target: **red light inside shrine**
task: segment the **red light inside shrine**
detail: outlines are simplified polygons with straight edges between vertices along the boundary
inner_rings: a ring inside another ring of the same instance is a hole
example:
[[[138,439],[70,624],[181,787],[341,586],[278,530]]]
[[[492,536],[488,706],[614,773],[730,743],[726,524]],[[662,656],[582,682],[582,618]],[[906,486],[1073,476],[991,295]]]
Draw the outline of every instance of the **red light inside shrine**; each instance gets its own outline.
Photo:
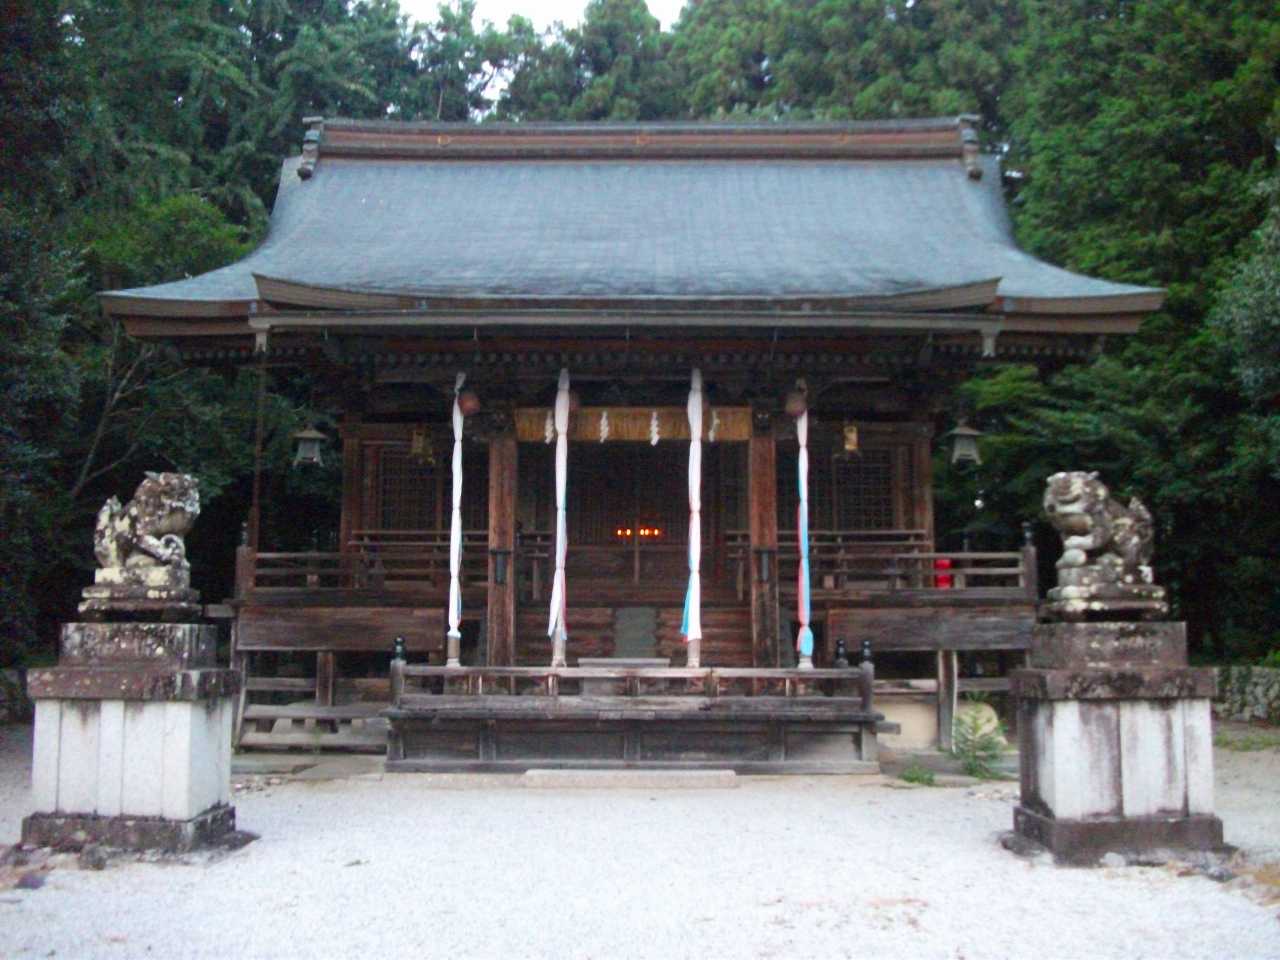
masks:
[[[615,536],[620,539],[630,539],[634,536],[647,540],[659,539],[663,536],[663,532],[662,528],[655,526],[643,526],[638,528],[626,527],[617,527],[615,530]]]

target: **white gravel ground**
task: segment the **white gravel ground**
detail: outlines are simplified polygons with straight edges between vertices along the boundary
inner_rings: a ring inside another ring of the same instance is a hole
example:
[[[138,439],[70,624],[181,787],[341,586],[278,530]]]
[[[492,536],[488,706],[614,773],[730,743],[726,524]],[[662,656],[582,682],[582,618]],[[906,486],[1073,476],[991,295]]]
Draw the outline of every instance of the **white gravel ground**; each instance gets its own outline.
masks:
[[[515,779],[465,786],[466,779],[397,775],[323,782],[285,782],[238,796],[238,823],[262,839],[218,859],[164,864],[115,860],[103,873],[64,867],[50,871],[42,889],[0,889],[0,957],[448,957],[683,957],[1192,958],[1280,958],[1280,904],[1264,905],[1242,888],[1164,867],[1075,870],[1014,858],[995,841],[1011,825],[1012,785],[904,790],[869,778],[742,778],[733,790],[524,790]],[[1280,857],[1280,750],[1219,754],[1220,808],[1230,839],[1255,858]],[[28,803],[29,728],[0,727],[0,843],[15,840]]]

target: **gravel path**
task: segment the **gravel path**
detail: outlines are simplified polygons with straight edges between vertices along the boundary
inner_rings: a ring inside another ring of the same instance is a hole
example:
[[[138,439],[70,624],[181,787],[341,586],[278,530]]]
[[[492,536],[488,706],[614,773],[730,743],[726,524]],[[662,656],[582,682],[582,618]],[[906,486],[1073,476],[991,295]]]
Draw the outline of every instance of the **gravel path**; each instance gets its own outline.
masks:
[[[1280,904],[1263,905],[1240,889],[1166,868],[1073,870],[1016,858],[999,848],[995,837],[1010,826],[1013,790],[1009,784],[962,789],[897,788],[877,778],[743,778],[733,790],[525,790],[513,780],[466,788],[466,779],[402,775],[321,782],[284,782],[237,796],[239,823],[263,838],[236,853],[179,865],[115,861],[104,872],[55,868],[41,890],[0,890],[0,957],[493,957],[899,957],[1280,958]],[[1230,839],[1257,856],[1280,856],[1280,750],[1220,754],[1221,808]],[[0,840],[14,840],[27,808],[29,728],[0,727]]]

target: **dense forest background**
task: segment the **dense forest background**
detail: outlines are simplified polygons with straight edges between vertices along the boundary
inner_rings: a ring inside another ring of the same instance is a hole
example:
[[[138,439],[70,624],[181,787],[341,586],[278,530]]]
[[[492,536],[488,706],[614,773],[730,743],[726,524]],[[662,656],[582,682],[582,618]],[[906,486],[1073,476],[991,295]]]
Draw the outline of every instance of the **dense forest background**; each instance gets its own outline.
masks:
[[[978,113],[988,150],[1002,152],[1020,242],[1042,258],[1092,275],[1169,288],[1168,305],[1135,337],[1109,344],[1092,362],[1047,375],[1027,366],[991,365],[961,390],[984,432],[984,463],[978,474],[938,471],[941,529],[1014,543],[1017,520],[1036,516],[1045,475],[1078,465],[1100,470],[1118,494],[1143,496],[1158,520],[1158,578],[1171,587],[1203,659],[1280,659],[1280,193],[1275,172],[1280,132],[1280,20],[1272,0],[691,0],[670,32],[662,32],[642,0],[591,0],[581,25],[538,34],[527,19],[479,25],[468,0],[442,7],[433,23],[411,23],[394,0],[14,0],[4,5],[0,60],[0,665],[50,656],[57,621],[68,617],[89,574],[92,515],[110,493],[129,494],[145,469],[184,469],[200,474],[206,514],[191,545],[199,574],[224,578],[247,499],[252,456],[253,384],[244,374],[184,369],[162,350],[130,342],[98,311],[95,291],[197,274],[241,256],[262,236],[282,159],[300,149],[303,115],[455,120],[840,119]],[[289,433],[309,417],[305,384],[278,384],[267,407],[272,494],[302,504],[323,499],[323,479],[285,470]],[[980,486],[988,506],[976,519],[970,506]]]

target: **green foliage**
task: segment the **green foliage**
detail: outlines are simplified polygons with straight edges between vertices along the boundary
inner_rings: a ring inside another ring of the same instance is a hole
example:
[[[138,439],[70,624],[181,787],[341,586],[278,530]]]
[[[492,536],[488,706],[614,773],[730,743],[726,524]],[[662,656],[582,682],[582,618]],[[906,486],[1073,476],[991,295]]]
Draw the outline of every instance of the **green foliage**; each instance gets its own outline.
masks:
[[[1179,323],[1159,322],[1152,331],[1165,341],[1194,332],[1228,260],[1259,219],[1263,203],[1252,188],[1265,174],[1277,128],[1280,82],[1273,67],[1280,52],[1280,35],[1273,0],[1236,0],[1218,5],[1182,0],[1029,0],[1027,40],[1017,50],[1021,76],[1004,105],[1011,122],[1013,163],[1026,175],[1018,216],[1019,236],[1028,248],[1051,261],[1099,277],[1170,287],[1169,311]]]
[[[966,774],[981,779],[997,779],[1000,775],[993,765],[1004,755],[1006,746],[1003,726],[997,723],[994,727],[987,723],[983,713],[975,710],[961,710],[956,713],[953,729],[953,756],[957,758]]]
[[[155,202],[143,202],[123,212],[104,228],[87,238],[91,263],[106,289],[132,287],[199,274],[240,258],[251,250],[244,228],[229,222],[216,206],[195,193],[173,195]]]
[[[1223,731],[1216,734],[1214,738],[1215,747],[1235,752],[1255,752],[1267,750],[1280,750],[1280,732],[1264,730],[1257,730],[1247,732]]]
[[[57,523],[56,497],[49,496],[58,464],[58,438],[75,428],[70,416],[79,394],[79,371],[59,347],[68,323],[67,302],[82,292],[79,258],[50,222],[64,191],[63,122],[73,108],[70,69],[55,3],[33,2],[14,4],[0,20],[0,164],[0,313],[4,334],[0,339],[0,532],[0,667],[23,662],[35,634],[39,607],[33,595],[34,573],[47,555]]]
[[[1156,572],[1191,625],[1193,641],[1221,658],[1257,656],[1280,612],[1280,589],[1267,571],[1280,538],[1280,521],[1268,505],[1278,501],[1273,408],[1243,385],[1264,382],[1278,367],[1267,311],[1274,312],[1275,255],[1264,234],[1247,243],[1267,204],[1255,188],[1273,165],[1280,82],[1274,70],[1280,43],[1273,3],[1255,0],[1209,5],[1170,0],[1133,4],[1125,0],[1028,0],[1026,37],[1013,53],[1019,72],[999,106],[1011,135],[1010,162],[1023,184],[1014,206],[1019,238],[1033,253],[1090,275],[1169,289],[1168,306],[1123,345],[1111,344],[1090,364],[1041,373],[1030,367],[991,368],[961,389],[961,400],[986,433],[980,470],[938,469],[940,527],[971,532],[990,546],[1016,543],[1012,519],[1039,517],[1044,478],[1061,469],[1097,469],[1117,497],[1142,497],[1157,520]],[[1042,528],[1037,539],[1049,563],[1060,549],[1057,537]],[[970,505],[979,486],[987,491],[988,509],[975,521]],[[1205,316],[1222,288],[1218,322],[1209,325]],[[1233,262],[1248,251],[1254,258],[1234,269]]]
[[[914,759],[900,774],[900,778],[905,782],[924,786],[934,786],[936,780],[934,772],[925,767]]]
[[[497,116],[501,119],[532,120],[566,119],[586,121],[626,121],[668,119],[679,115],[681,108],[675,75],[667,62],[670,38],[661,33],[658,21],[649,13],[644,0],[592,0],[586,6],[581,27],[566,29],[558,25],[546,44],[534,37],[527,21],[513,22],[521,45],[511,80],[498,105]]]
[[[672,56],[691,116],[752,115],[773,118],[861,119],[979,113],[993,129],[998,117],[999,98],[1011,79],[1013,46],[1022,28],[1021,0],[895,0],[886,4],[883,0],[705,0],[687,5],[673,33]]]
[[[1260,191],[1269,201],[1268,216],[1253,238],[1253,252],[1237,265],[1217,302],[1211,319],[1223,337],[1242,391],[1249,405],[1246,440],[1252,440],[1258,456],[1268,467],[1274,477],[1280,478],[1280,362],[1276,362],[1280,354],[1280,179],[1273,178]]]

